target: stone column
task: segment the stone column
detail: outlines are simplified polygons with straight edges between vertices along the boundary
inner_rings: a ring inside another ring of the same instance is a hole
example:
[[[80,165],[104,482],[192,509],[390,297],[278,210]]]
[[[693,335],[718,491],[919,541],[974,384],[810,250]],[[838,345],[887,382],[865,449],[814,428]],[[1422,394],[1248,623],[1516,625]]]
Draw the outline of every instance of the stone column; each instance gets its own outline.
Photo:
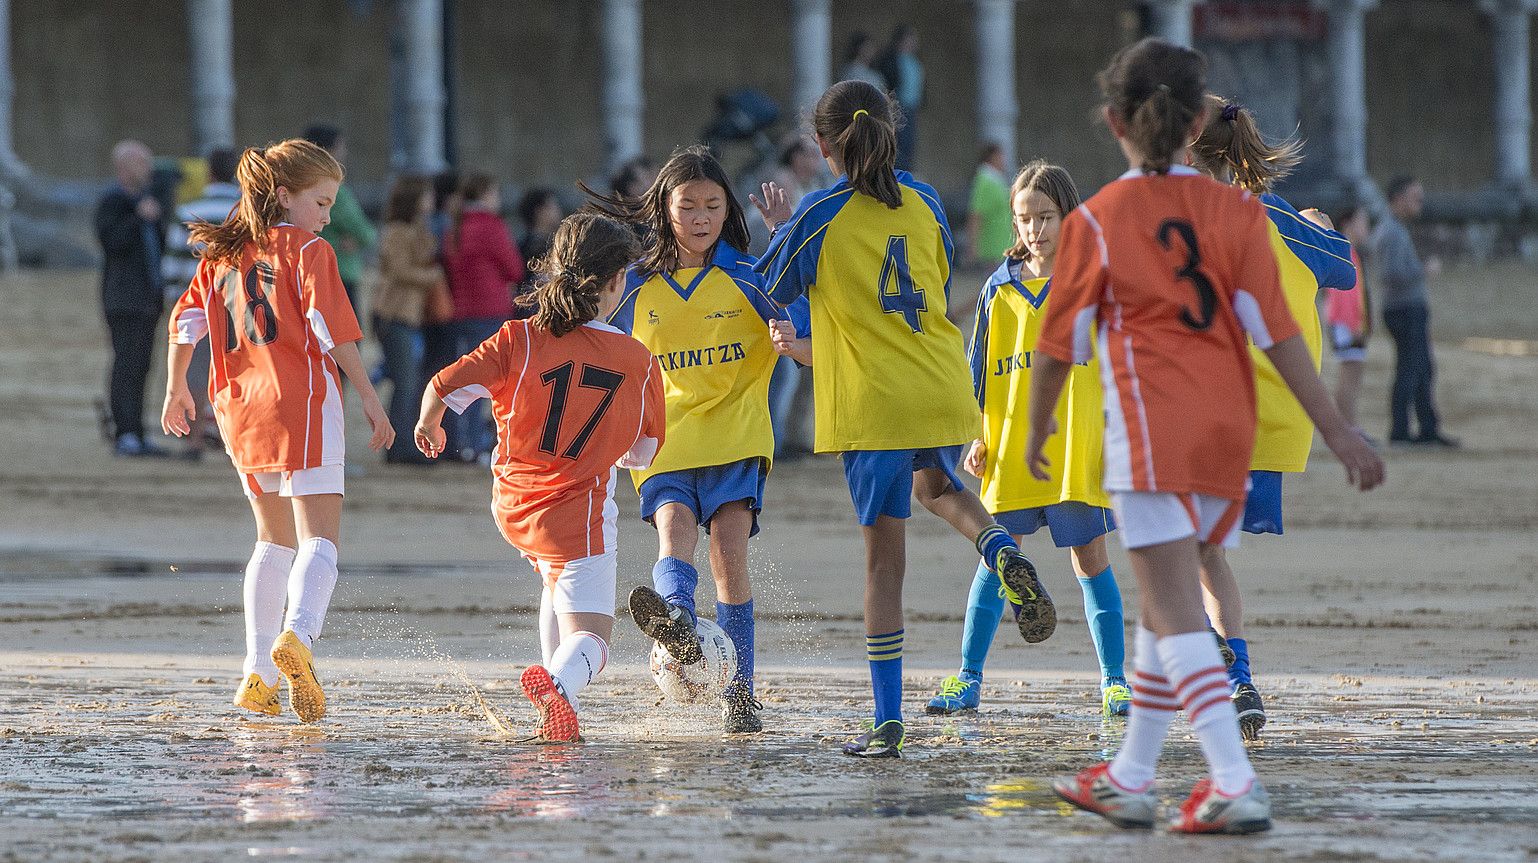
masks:
[[[1150,19],[1150,35],[1160,38],[1177,45],[1191,47],[1193,42],[1192,29],[1192,8],[1195,0],[1147,0],[1146,4]]]
[[[976,0],[977,106],[978,142],[993,141],[1003,148],[1007,173],[1016,163],[1016,128],[1018,113],[1016,90],[1015,19],[1015,0]]]
[[[233,17],[232,0],[188,0],[187,7],[190,44],[190,56],[192,143],[195,155],[203,156],[216,147],[229,147],[235,143],[234,112],[236,89],[233,68]]]
[[[1530,103],[1530,16],[1538,7],[1538,0],[1481,0],[1480,9],[1491,17],[1492,55],[1494,67],[1494,124],[1495,128],[1494,183],[1502,189],[1526,191],[1531,179],[1531,152],[1530,137],[1533,121]]]
[[[445,104],[442,0],[397,0],[396,23],[400,37],[401,65],[398,81],[402,94],[396,103],[403,116],[399,125],[402,145],[403,168],[413,173],[434,174],[445,169]]]
[[[642,86],[643,70],[641,0],[602,0],[601,45],[603,72],[601,107],[603,112],[604,146],[606,165],[610,171],[643,151],[643,125],[644,100]]]
[[[818,99],[832,82],[831,0],[791,0],[792,11],[791,38],[792,65],[791,108],[797,122],[809,117]]]
[[[1328,16],[1328,46],[1332,76],[1331,94],[1333,103],[1333,167],[1344,192],[1362,202],[1374,202],[1377,198],[1376,188],[1368,175],[1366,159],[1365,38],[1365,13],[1377,5],[1377,0],[1327,0]]]

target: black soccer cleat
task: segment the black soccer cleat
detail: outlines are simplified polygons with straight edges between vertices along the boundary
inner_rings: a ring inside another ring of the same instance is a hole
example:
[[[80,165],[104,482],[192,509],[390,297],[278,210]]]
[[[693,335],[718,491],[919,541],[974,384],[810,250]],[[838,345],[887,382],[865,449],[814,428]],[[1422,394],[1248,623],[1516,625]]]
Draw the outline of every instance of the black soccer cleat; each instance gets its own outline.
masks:
[[[898,720],[889,720],[842,746],[842,752],[847,755],[866,758],[900,758],[905,739],[904,724]]]
[[[724,734],[748,734],[759,733],[764,729],[759,713],[763,709],[763,705],[749,694],[731,692],[722,698],[722,708]]]
[[[634,588],[629,597],[628,602],[633,620],[645,635],[662,644],[669,654],[686,666],[702,661],[703,654],[698,637],[686,611],[671,605],[650,586],[643,585]]]
[[[1237,686],[1231,699],[1237,713],[1242,737],[1249,741],[1255,741],[1259,739],[1261,731],[1266,723],[1266,716],[1260,694],[1252,683],[1242,683]]]
[[[1050,637],[1055,630],[1057,620],[1053,602],[1041,584],[1031,561],[1016,549],[1010,548],[999,553],[995,566],[1001,580],[1006,600],[1010,603],[1021,635],[1027,643],[1039,643]]]

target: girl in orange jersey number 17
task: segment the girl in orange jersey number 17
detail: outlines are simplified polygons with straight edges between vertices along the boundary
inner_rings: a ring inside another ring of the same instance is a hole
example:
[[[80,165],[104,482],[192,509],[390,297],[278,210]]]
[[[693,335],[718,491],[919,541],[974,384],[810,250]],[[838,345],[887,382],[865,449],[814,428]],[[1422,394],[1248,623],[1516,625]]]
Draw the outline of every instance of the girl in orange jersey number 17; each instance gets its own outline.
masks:
[[[535,267],[540,280],[531,297],[537,309],[533,319],[510,321],[477,348],[435,376],[423,399],[414,442],[427,457],[438,458],[445,445],[441,423],[448,406],[462,413],[479,398],[489,398],[498,426],[498,442],[493,453],[493,511],[504,537],[529,560],[544,581],[540,609],[542,662],[523,671],[521,686],[539,715],[536,736],[546,742],[579,741],[578,695],[604,667],[613,627],[617,570],[616,466],[642,471],[650,466],[666,434],[662,372],[648,348],[604,321],[619,304],[627,267],[640,252],[631,228],[607,217],[585,213],[568,217],[556,231],[551,252]]]
[[[290,705],[301,720],[313,723],[325,715],[326,699],[313,667],[312,644],[319,635],[335,584],[344,479],[344,426],[338,369],[356,386],[372,430],[370,445],[375,451],[390,446],[395,436],[354,344],[363,336],[342,284],[332,248],[315,234],[326,225],[343,176],[342,167],[323,149],[300,139],[243,151],[237,169],[241,202],[222,224],[192,224],[189,241],[201,247],[198,273],[173,310],[167,391],[161,425],[168,434],[188,435],[196,406],[185,381],[195,343],[206,335],[212,340],[210,396],[222,435],[256,517],[258,540],[245,572],[244,590],[247,654],[234,705],[263,714],[279,715],[279,672],[289,681]]]
[[[1099,78],[1107,103],[1102,112],[1132,168],[1064,219],[1052,294],[1037,347],[1029,404],[1028,465],[1039,480],[1047,477],[1044,440],[1055,431],[1053,413],[1072,363],[1089,358],[1093,338],[1105,389],[1104,481],[1140,588],[1140,623],[1136,637],[1134,694],[1126,736],[1114,760],[1052,783],[1064,800],[1124,827],[1152,827],[1157,812],[1153,784],[1157,759],[1176,710],[1184,708],[1210,768],[1170,825],[1172,832],[1247,833],[1270,828],[1270,805],[1244,750],[1222,660],[1204,619],[1199,573],[1202,548],[1236,544],[1256,431],[1255,384],[1245,334],[1266,354],[1357,485],[1366,491],[1382,482],[1384,465],[1362,438],[1343,421],[1319,378],[1282,292],[1264,208],[1250,192],[1218,183],[1186,167],[1188,145],[1203,129],[1206,60],[1200,53],[1147,38],[1119,53]]]

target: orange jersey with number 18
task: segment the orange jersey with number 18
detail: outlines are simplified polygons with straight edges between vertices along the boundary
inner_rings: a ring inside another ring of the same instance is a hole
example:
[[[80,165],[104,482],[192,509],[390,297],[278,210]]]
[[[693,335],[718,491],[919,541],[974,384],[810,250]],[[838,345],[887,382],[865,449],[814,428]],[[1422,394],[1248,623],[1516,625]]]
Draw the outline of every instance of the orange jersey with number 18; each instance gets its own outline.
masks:
[[[499,434],[493,462],[493,508],[504,538],[527,557],[549,563],[563,563],[605,553],[615,547],[613,511],[616,465],[637,470],[648,467],[666,435],[663,379],[654,357],[639,341],[604,323],[591,322],[560,338],[525,321],[511,321],[473,351],[433,377],[432,386],[449,407],[461,412],[479,398],[490,398]]]
[[[284,223],[269,229],[265,250],[249,242],[236,263],[202,261],[189,288],[174,305],[169,332],[173,343],[194,344],[206,334],[211,340],[210,397],[225,445],[237,469],[243,473],[291,471],[344,463],[342,405],[338,368],[329,353],[336,345],[360,340],[363,335],[342,283],[332,248],[315,234]]]
[[[1199,493],[1243,501],[1256,429],[1255,382],[1245,332],[1261,350],[1300,333],[1284,298],[1263,205],[1251,194],[1178,167],[1165,176],[1131,172],[1112,183],[1066,217],[1062,225],[1052,291],[1036,350],[1068,363],[1088,360],[1093,338],[1105,389],[1104,479],[1107,490]]]

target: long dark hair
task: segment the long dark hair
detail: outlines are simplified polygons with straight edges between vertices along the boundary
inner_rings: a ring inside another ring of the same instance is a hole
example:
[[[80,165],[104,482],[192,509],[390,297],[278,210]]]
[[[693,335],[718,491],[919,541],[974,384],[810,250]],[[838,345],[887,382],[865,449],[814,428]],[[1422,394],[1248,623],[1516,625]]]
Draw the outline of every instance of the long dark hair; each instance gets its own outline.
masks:
[[[638,266],[648,273],[668,273],[680,268],[680,247],[673,231],[668,207],[673,190],[691,181],[706,180],[721,186],[726,201],[727,213],[717,243],[725,242],[739,251],[746,251],[751,240],[744,211],[736,197],[726,173],[707,147],[697,145],[676,150],[662,167],[654,183],[638,198],[625,196],[617,192],[606,195],[598,193],[579,180],[577,186],[590,197],[590,202],[584,209],[648,229],[649,245],[642,253]]]
[[[850,184],[856,191],[875,198],[893,210],[901,206],[903,196],[895,175],[897,148],[896,129],[900,113],[887,94],[867,82],[848,80],[833,84],[819,99],[813,113],[812,122],[815,132],[843,166]]]
[[[1127,138],[1143,156],[1142,171],[1161,174],[1168,173],[1175,153],[1187,145],[1192,124],[1201,110],[1206,89],[1207,59],[1198,52],[1150,36],[1118,52],[1097,79],[1110,111],[1126,125]]]
[[[551,251],[532,265],[537,279],[534,289],[519,301],[523,306],[536,308],[531,324],[559,336],[564,336],[598,317],[603,289],[638,255],[638,243],[628,226],[600,214],[583,212],[565,218],[554,235]]]

